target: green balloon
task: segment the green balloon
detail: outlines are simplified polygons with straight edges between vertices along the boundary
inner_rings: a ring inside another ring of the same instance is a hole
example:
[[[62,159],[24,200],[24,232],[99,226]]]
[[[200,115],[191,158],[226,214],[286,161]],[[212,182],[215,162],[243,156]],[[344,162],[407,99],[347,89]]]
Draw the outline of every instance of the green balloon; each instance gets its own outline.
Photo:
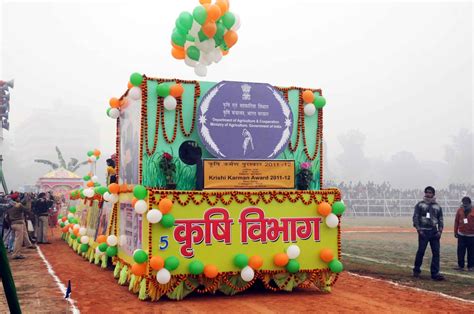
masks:
[[[87,175],[83,177],[84,182],[85,181],[88,181],[92,178],[88,175]]]
[[[202,42],[208,39],[209,39],[203,32],[201,29],[198,33],[198,37],[200,42]]]
[[[88,151],[87,154],[90,158],[94,153],[93,151]]]
[[[76,224],[80,223],[79,222],[77,218],[73,218],[72,221],[72,223]]]
[[[240,268],[241,269],[247,266],[248,264],[249,258],[244,254],[237,254],[234,258],[234,265]]]
[[[74,217],[69,217],[68,220],[71,224],[72,223],[74,222]]]
[[[204,264],[198,260],[194,260],[196,261],[192,261],[189,265],[189,272],[194,275],[198,275],[203,273],[204,269]]]
[[[214,37],[215,43],[216,43],[216,47],[222,46],[221,45],[223,42],[224,44],[224,40],[223,37]]]
[[[117,247],[115,246],[111,246],[107,247],[106,251],[106,255],[110,257],[112,257],[116,255],[117,255]]]
[[[199,60],[200,56],[200,50],[195,46],[189,46],[186,51],[187,56],[191,59],[197,61]]]
[[[291,273],[297,273],[299,271],[300,267],[300,265],[295,259],[291,259],[286,266],[287,271]]]
[[[63,214],[59,214],[58,217],[58,219],[61,219],[63,216]]]
[[[80,236],[78,236],[76,240],[79,244],[80,242]]]
[[[175,256],[171,256],[165,259],[164,268],[165,268],[169,271],[172,271],[178,268],[179,264],[179,260]]]
[[[89,245],[87,244],[81,244],[80,249],[81,252],[87,252],[88,248],[89,250]]]
[[[140,86],[143,81],[143,77],[140,73],[134,72],[136,73],[132,73],[130,77],[130,83],[134,86]]]
[[[326,103],[326,101],[324,97],[320,96],[315,96],[313,102],[313,103],[317,109],[320,109],[324,107]]]
[[[192,28],[193,20],[193,16],[188,12],[185,11],[181,12],[178,18],[179,21],[182,26],[188,31]]]
[[[72,213],[76,213],[77,210],[75,206],[73,206],[69,208],[69,212]]]
[[[112,109],[110,106],[108,109],[107,107],[106,114],[108,117],[111,109]]]
[[[195,42],[195,38],[191,35],[188,34],[186,37],[186,40],[191,42]]]
[[[174,226],[175,220],[174,216],[170,214],[167,214],[163,215],[161,220],[160,222],[164,228],[170,228]]]
[[[222,24],[224,23],[216,23],[217,29],[215,36],[214,34],[214,39],[219,38],[223,38],[224,34],[226,30],[224,25]]]
[[[186,36],[187,35],[189,30],[188,30],[182,25],[178,19],[175,21],[176,31],[182,35]]]
[[[71,234],[71,236],[70,236],[73,240],[77,239],[77,236],[75,234]]]
[[[226,12],[222,17],[222,21],[224,25],[227,29],[231,29],[231,28],[235,23],[235,15],[230,12]]]
[[[108,247],[107,243],[104,242],[104,243],[99,244],[98,247],[100,252],[106,252],[106,251]]]
[[[339,260],[335,258],[329,263],[329,267],[331,271],[335,273],[339,273],[343,271],[343,265]]]
[[[343,202],[339,201],[337,201],[333,203],[332,208],[332,213],[334,213],[336,215],[341,215],[343,214],[345,210],[345,206]]]
[[[206,9],[202,6],[197,6],[193,11],[193,17],[196,21],[198,23],[201,25],[206,21],[207,17],[207,13]]]
[[[108,188],[104,186],[100,186],[99,188],[98,186],[98,191],[97,193],[101,195],[102,195],[106,192],[108,192]]]
[[[99,182],[95,182],[94,185],[96,187],[100,187],[100,183]]]
[[[167,97],[170,93],[170,86],[168,84],[164,83],[159,83],[157,87],[157,92],[159,96],[163,97]]]
[[[65,227],[65,223],[63,222],[62,222],[59,224],[61,228]]]
[[[148,259],[148,255],[144,250],[140,249],[137,249],[133,255],[133,258],[135,262],[140,264],[146,262]]]
[[[171,38],[173,43],[179,46],[183,47],[185,43],[186,40],[186,36],[182,34],[181,34],[176,30],[177,31],[173,31],[172,36]]]
[[[133,190],[133,193],[136,198],[140,200],[142,200],[146,198],[147,194],[147,190],[144,186],[140,185],[136,185]]]
[[[83,189],[81,189],[79,193],[80,193],[80,196],[83,200],[85,197],[85,195],[83,193]]]

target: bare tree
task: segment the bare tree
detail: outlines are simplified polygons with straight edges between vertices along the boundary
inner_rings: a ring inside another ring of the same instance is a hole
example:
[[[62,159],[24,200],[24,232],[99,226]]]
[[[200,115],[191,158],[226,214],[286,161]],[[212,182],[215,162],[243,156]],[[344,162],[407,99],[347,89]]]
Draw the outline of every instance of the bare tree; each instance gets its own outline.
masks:
[[[59,163],[55,163],[49,160],[41,159],[36,159],[34,160],[35,162],[45,164],[51,166],[53,170],[60,168],[60,167],[68,170],[69,171],[74,172],[79,168],[84,165],[85,165],[89,162],[88,161],[84,161],[80,163],[79,162],[77,158],[70,158],[70,161],[69,161],[66,166],[66,163],[59,148],[57,146],[55,147],[57,154]]]

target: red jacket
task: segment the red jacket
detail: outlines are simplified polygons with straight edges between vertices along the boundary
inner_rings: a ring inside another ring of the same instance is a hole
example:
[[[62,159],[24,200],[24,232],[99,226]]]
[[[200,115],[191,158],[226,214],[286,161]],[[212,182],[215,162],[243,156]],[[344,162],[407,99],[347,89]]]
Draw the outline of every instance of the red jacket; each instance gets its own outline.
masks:
[[[467,217],[465,216],[464,212],[464,208],[460,207],[457,211],[454,223],[454,231],[456,235],[459,232],[465,235],[474,235],[474,207],[471,211]],[[468,219],[468,223],[466,224],[463,222],[466,217]]]

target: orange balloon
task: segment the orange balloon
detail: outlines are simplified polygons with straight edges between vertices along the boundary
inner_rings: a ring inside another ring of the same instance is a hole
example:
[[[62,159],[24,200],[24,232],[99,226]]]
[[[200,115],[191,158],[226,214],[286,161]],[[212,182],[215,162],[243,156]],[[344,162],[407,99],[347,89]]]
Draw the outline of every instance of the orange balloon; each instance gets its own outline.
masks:
[[[334,256],[331,250],[326,248],[325,248],[320,251],[320,257],[323,261],[327,263],[331,262],[334,258]]]
[[[113,183],[108,186],[108,188],[110,193],[114,194],[118,194],[120,190],[120,188],[118,184],[117,183]]]
[[[204,268],[204,275],[208,278],[215,278],[218,274],[218,269],[215,265],[211,264],[207,264]]]
[[[97,238],[97,243],[105,243],[107,238],[105,235],[99,235]]]
[[[94,187],[94,182],[91,181],[87,182],[86,186],[87,185],[89,187]]]
[[[216,23],[212,21],[208,21],[210,22],[205,22],[202,26],[202,30],[205,35],[210,38],[213,38],[216,33],[217,29]]]
[[[138,200],[136,197],[133,197],[131,203],[133,208],[134,206],[135,208],[135,205]]]
[[[221,9],[219,6],[215,5],[210,5],[207,9],[208,18],[209,20],[214,22],[218,20],[221,17],[222,13]]]
[[[109,102],[110,107],[114,108],[118,108],[120,107],[120,103],[119,99],[118,99],[114,97],[110,99]]]
[[[64,222],[69,219],[65,216],[60,219]]]
[[[134,85],[130,82],[128,82],[127,87],[129,89],[133,87]]]
[[[201,5],[206,4],[210,4],[211,2],[211,0],[199,0],[200,4],[203,4]]]
[[[145,275],[146,271],[147,264],[145,263],[140,263],[142,264],[135,263],[134,265],[133,263],[131,270],[133,274],[137,276],[141,276]]]
[[[182,46],[176,45],[172,40],[171,43],[172,47],[179,49],[184,49],[184,47]]]
[[[230,50],[220,50],[222,51],[222,55],[224,56],[228,55],[229,51]]]
[[[184,49],[180,49],[173,47],[171,52],[172,56],[176,59],[181,60],[185,59],[185,53]]]
[[[231,48],[237,42],[238,38],[237,32],[230,30],[224,35],[224,40],[228,48]]]
[[[289,261],[289,258],[287,254],[285,253],[278,253],[274,255],[274,263],[276,266],[283,267],[287,265]]]
[[[70,227],[66,226],[62,228],[62,232],[65,233],[67,233],[69,229],[69,228]]]
[[[172,200],[168,199],[169,198],[163,198],[159,203],[159,210],[163,213],[161,214],[166,214],[171,211],[173,204]]]
[[[180,84],[175,84],[170,87],[170,95],[174,97],[181,97],[184,91],[184,89],[182,85]]]
[[[227,12],[229,8],[229,4],[228,1],[224,0],[217,0],[215,4],[216,5],[221,9],[221,13],[222,15]]]
[[[150,265],[153,270],[159,270],[163,268],[164,266],[164,259],[162,257],[158,256],[153,256],[150,260]]]
[[[318,213],[322,216],[326,217],[327,216],[331,213],[332,210],[331,205],[326,202],[322,202],[317,205],[317,207]]]
[[[257,270],[262,267],[263,263],[263,258],[257,255],[254,255],[250,257],[248,264],[252,269]]]
[[[93,156],[99,157],[101,154],[100,150],[96,149],[95,149],[93,154],[95,155]]]
[[[302,95],[303,99],[305,103],[313,103],[314,97],[314,95],[312,91],[310,90],[305,90]]]
[[[73,234],[77,236],[79,236],[79,229],[73,229]]]

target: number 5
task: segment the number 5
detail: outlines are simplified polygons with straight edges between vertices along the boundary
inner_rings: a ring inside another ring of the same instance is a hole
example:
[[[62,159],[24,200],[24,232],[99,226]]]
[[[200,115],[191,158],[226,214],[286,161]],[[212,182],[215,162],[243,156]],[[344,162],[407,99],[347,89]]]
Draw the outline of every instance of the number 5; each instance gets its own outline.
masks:
[[[161,243],[159,247],[161,249],[159,250],[164,250],[168,247],[169,243],[168,240],[168,236],[161,236],[160,239],[160,243]]]

